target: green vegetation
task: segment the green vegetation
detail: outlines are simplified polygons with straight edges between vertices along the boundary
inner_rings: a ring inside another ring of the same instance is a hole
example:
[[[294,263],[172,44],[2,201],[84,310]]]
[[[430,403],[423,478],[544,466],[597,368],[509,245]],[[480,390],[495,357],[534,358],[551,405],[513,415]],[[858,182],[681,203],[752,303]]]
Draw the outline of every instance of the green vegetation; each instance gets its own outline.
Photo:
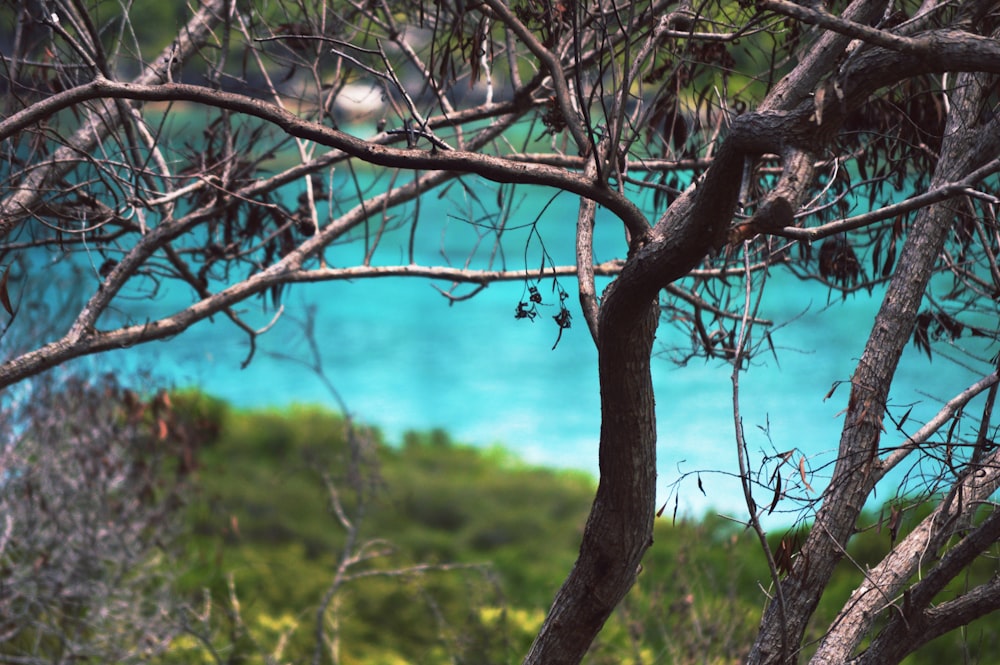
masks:
[[[176,639],[163,663],[212,662],[211,650],[228,662],[312,662],[318,609],[341,573],[322,620],[327,637],[321,661],[349,664],[430,663],[513,663],[523,657],[561,580],[573,563],[595,483],[580,473],[529,467],[501,449],[479,450],[452,442],[445,432],[409,433],[398,446],[387,445],[376,431],[352,430],[358,446],[347,445],[352,431],[341,417],[311,406],[283,411],[238,411],[198,393],[175,396],[175,410],[199,438],[197,492],[188,502],[189,530],[181,562],[183,588],[192,600],[188,634]],[[751,532],[711,514],[699,521],[660,519],[637,586],[611,620],[591,652],[589,663],[740,663],[754,637],[769,583],[768,569]],[[953,662],[958,653],[977,663],[978,646],[994,643],[999,630],[993,621],[941,639],[909,663]],[[817,639],[860,577],[848,561],[841,566],[814,620]],[[859,565],[874,562],[891,546],[889,527],[860,533],[850,554]],[[995,570],[975,570],[973,574],[987,579]],[[774,534],[775,549],[784,534]],[[343,511],[336,515],[334,495]]]

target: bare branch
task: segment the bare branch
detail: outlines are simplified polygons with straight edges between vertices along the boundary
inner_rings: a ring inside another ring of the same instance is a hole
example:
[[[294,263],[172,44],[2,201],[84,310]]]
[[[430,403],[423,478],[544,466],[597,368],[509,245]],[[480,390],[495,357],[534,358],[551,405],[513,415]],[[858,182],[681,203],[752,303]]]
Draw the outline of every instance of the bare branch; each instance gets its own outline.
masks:
[[[758,7],[814,24],[853,39],[860,40],[895,51],[914,54],[927,53],[927,45],[918,39],[902,36],[838,17],[825,10],[821,4],[807,5],[794,3],[787,0],[759,0]]]
[[[971,385],[946,403],[938,413],[919,429],[911,435],[907,435],[907,441],[902,445],[893,449],[888,455],[880,460],[877,471],[878,477],[883,477],[914,451],[917,450],[945,425],[950,421],[975,397],[1000,382],[1000,374],[994,372]]]
[[[6,237],[16,225],[37,205],[40,196],[48,186],[70,170],[77,155],[90,153],[107,130],[123,120],[116,115],[105,117],[89,114],[80,129],[52,157],[50,166],[33,171],[15,193],[0,200],[0,238]],[[179,60],[186,59],[199,49],[211,38],[213,28],[218,24],[222,10],[228,0],[208,0],[178,34],[177,40],[163,51],[132,83],[143,86],[169,79],[170,73]],[[51,98],[41,100],[14,115],[26,118],[27,122],[14,131],[18,131],[41,120],[62,108],[78,104],[86,99],[79,97],[67,103],[58,101],[55,109],[51,105]],[[0,129],[0,141],[11,135],[4,130]],[[4,124],[13,118],[6,118]]]

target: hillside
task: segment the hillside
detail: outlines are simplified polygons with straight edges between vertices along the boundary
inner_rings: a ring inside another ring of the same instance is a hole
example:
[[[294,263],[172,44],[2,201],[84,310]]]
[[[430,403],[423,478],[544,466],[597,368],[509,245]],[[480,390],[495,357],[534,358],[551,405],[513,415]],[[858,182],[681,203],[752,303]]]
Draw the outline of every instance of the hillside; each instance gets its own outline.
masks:
[[[186,507],[188,533],[181,562],[183,586],[203,613],[189,617],[192,633],[179,639],[162,662],[213,662],[212,649],[232,662],[312,662],[319,615],[326,638],[320,649],[322,663],[515,663],[523,656],[550,600],[573,562],[596,482],[581,473],[531,467],[500,448],[481,450],[455,443],[442,431],[407,434],[400,443],[385,443],[378,431],[349,426],[341,417],[316,407],[296,407],[286,411],[238,411],[200,394],[185,394],[174,401],[200,433],[195,492]],[[734,522],[710,515],[698,521],[670,519],[669,513],[657,520],[656,537],[636,586],[592,651],[588,663],[739,663],[756,629],[769,581],[766,563],[751,533]],[[936,654],[965,652],[969,662],[996,662],[976,657],[981,644],[991,644],[997,633],[994,621],[930,648],[920,662],[935,662]],[[817,625],[827,625],[856,581],[858,572],[845,563],[817,615]],[[860,566],[890,546],[888,530],[869,529],[858,538],[851,555]],[[792,534],[774,534],[773,545],[795,539]],[[212,613],[200,591],[211,589]]]

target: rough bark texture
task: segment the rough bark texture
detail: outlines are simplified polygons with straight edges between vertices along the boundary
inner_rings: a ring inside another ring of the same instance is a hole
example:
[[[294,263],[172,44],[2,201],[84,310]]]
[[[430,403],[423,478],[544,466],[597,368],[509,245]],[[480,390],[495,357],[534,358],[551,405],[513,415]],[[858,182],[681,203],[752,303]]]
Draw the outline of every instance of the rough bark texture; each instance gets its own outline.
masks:
[[[830,633],[824,640],[813,659],[815,663],[844,663],[855,651],[871,626],[872,619],[885,605],[885,598],[895,598],[916,572],[918,564],[929,565],[951,533],[951,525],[967,510],[995,490],[995,473],[986,472],[966,477],[929,517],[875,569],[855,592]],[[886,305],[876,321],[874,338],[890,337],[896,345],[906,344],[930,273],[945,238],[962,212],[958,202],[945,202],[927,209],[918,217],[885,300]],[[987,87],[977,84],[974,76],[963,76],[958,79],[958,91],[953,97],[953,114],[947,128],[945,144],[932,187],[961,177],[999,150],[995,122],[983,124],[967,122],[983,102]],[[929,628],[920,620],[934,596],[908,598],[910,617],[894,614],[886,631],[873,642],[872,655],[865,655],[866,662],[895,663],[928,639]],[[870,362],[881,363],[890,376],[872,377],[889,384],[894,357],[881,356]],[[875,479],[881,477],[878,460],[874,460]],[[991,528],[986,523],[978,533]],[[901,617],[905,629],[898,624]]]
[[[578,663],[611,613],[633,584],[643,555],[652,542],[656,475],[655,456],[656,438],[654,400],[650,369],[650,358],[659,312],[656,301],[650,296],[639,302],[626,290],[613,288],[606,295],[599,326],[599,353],[602,418],[600,449],[600,483],[583,538],[578,561],[555,598],[552,608],[524,663],[564,664]]]
[[[966,536],[946,554],[938,565],[925,577],[903,594],[902,599],[895,604],[888,624],[861,656],[853,662],[866,665],[879,665],[897,663],[928,642],[977,618],[996,609],[997,603],[998,579],[993,580],[967,592],[955,600],[932,607],[933,598],[957,575],[961,574],[977,558],[1000,538],[1000,512],[995,511],[972,533]],[[910,562],[919,561],[923,556],[933,557],[936,548],[929,547],[925,550],[911,551]],[[846,662],[846,657],[835,661],[826,658],[813,661],[823,663]],[[990,489],[996,489],[995,474]],[[935,520],[939,525],[947,522]]]
[[[653,409],[647,356],[654,330],[640,324],[645,306],[659,290],[685,274],[726,241],[737,201],[744,161],[767,151],[785,155],[787,166],[780,185],[784,205],[797,206],[808,182],[809,154],[822,148],[836,133],[847,114],[877,88],[908,74],[947,68],[972,69],[983,67],[982,50],[976,56],[959,41],[940,42],[953,34],[947,31],[925,35],[913,48],[939,43],[939,59],[931,62],[916,51],[894,52],[874,48],[858,57],[835,87],[843,93],[842,104],[830,104],[817,111],[813,100],[792,92],[795,86],[782,88],[783,100],[765,102],[763,111],[736,118],[705,178],[670,207],[647,238],[637,243],[624,271],[601,306],[599,339],[602,402],[601,481],[576,566],[558,595],[525,663],[577,663],[619,599],[633,583],[637,563],[650,541],[655,494],[648,465],[654,463]],[[873,473],[888,391],[902,350],[908,341],[930,273],[946,238],[954,204],[941,204],[924,212],[909,236],[891,286],[854,377],[837,467],[816,523],[790,575],[782,583],[787,621],[780,621],[776,604],[769,607],[748,661],[754,663],[789,663],[798,661],[798,646],[784,653],[781,644],[800,645],[813,612],[853,530],[858,515],[878,477]],[[954,164],[940,172],[937,182],[949,182],[969,171],[979,157],[955,142]],[[799,88],[820,78],[816,71],[805,71],[799,80]],[[862,17],[871,13],[873,4],[859,2],[855,10]],[[837,47],[846,48],[847,39],[834,39]]]
[[[841,439],[837,464],[813,527],[796,560],[795,566],[782,583],[787,621],[782,625],[776,605],[769,607],[762,620],[761,631],[749,658],[750,663],[797,663],[798,653],[781,654],[782,631],[788,644],[799,644],[835,566],[841,559],[864,503],[880,476],[878,450],[887,398],[901,354],[909,339],[933,269],[959,212],[957,202],[947,201],[922,210],[909,233],[894,274],[851,382],[851,391]],[[956,180],[997,152],[996,127],[971,126],[966,122],[970,111],[978,107],[978,102],[967,93],[976,87],[965,85],[961,95],[956,95],[942,155],[931,187]],[[836,633],[816,655],[813,663],[843,663],[870,627],[873,616],[854,612],[854,630]]]
[[[744,142],[737,140],[724,144],[704,181],[681,197],[650,233],[634,240],[634,248],[619,278],[606,290],[599,316],[598,346],[602,417],[599,459],[601,477],[576,564],[555,599],[549,613],[524,662],[528,664],[578,664],[612,611],[632,586],[642,557],[652,542],[656,492],[656,434],[654,400],[650,367],[652,347],[659,315],[657,298],[659,290],[688,272],[710,252],[723,244],[736,204],[745,152]],[[750,136],[758,118],[749,116],[740,122],[737,137]]]
[[[762,620],[760,633],[748,662],[774,664],[798,662],[798,652],[781,654],[782,631],[788,644],[799,644],[834,568],[841,558],[858,516],[875,481],[872,466],[876,460],[882,424],[882,416],[892,377],[903,349],[908,341],[930,271],[950,227],[936,216],[924,215],[923,223],[918,222],[901,255],[897,275],[878,315],[864,353],[852,378],[852,387],[841,440],[838,461],[821,509],[791,572],[782,582],[786,623],[780,621],[776,604],[770,605]]]

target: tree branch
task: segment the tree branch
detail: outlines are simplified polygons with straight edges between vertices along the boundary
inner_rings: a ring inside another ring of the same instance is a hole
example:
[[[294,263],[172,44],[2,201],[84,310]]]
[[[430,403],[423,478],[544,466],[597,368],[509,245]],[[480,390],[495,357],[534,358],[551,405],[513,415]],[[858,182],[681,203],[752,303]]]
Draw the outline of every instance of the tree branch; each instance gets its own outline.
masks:
[[[981,474],[969,474],[954,487],[948,496],[875,566],[869,570],[833,623],[834,628],[825,636],[812,660],[815,665],[832,665],[846,662],[856,649],[886,606],[885,598],[900,598],[903,587],[920,569],[936,560],[941,546],[964,517],[974,513],[981,503],[1000,486],[1000,451],[996,451],[983,465]],[[966,556],[978,540],[972,540],[949,560],[953,563],[960,556]],[[915,611],[921,611],[932,598],[936,589],[929,598],[917,597],[921,602],[914,606]],[[991,521],[987,531],[980,532],[987,535],[1000,527],[996,521]],[[905,642],[918,637],[913,635],[903,639],[897,632],[895,640]],[[948,580],[935,574],[934,584],[944,584]],[[937,567],[923,575],[925,580]],[[904,621],[915,615],[904,615]],[[898,626],[893,630],[898,631],[903,628]],[[889,623],[896,621],[894,616]]]
[[[1000,510],[995,509],[977,528],[963,538],[918,582],[904,592],[898,610],[891,615],[887,625],[872,642],[868,649],[855,661],[859,665],[878,665],[897,662],[931,640],[968,623],[976,618],[1000,608],[1000,579],[996,578],[965,593],[955,599],[930,607],[931,603],[950,581],[965,570],[970,563],[1000,538]],[[969,500],[968,505],[972,512],[981,504],[974,500]]]
[[[448,267],[406,265],[402,266],[301,269],[292,268],[290,260],[280,262],[171,316],[110,331],[99,331],[78,323],[72,334],[9,361],[0,366],[0,389],[74,358],[173,336],[185,330],[195,323],[210,317],[252,296],[281,284],[349,280],[380,277],[409,277],[437,279],[460,283],[487,284],[495,282],[528,280],[537,278],[537,272],[526,270],[502,271],[480,271]],[[611,261],[594,267],[595,274],[610,276],[619,273],[621,262]],[[556,266],[545,270],[545,276],[571,276],[577,273],[576,266]],[[90,321],[97,307],[92,305],[85,320]]]
[[[890,454],[879,462],[876,471],[878,479],[884,478],[887,473],[896,466],[912,452],[928,441],[931,436],[947,423],[953,419],[972,399],[1000,381],[1000,374],[995,372],[979,380],[948,401],[937,414],[912,435],[908,436],[904,444],[892,450]]]
[[[108,132],[125,120],[119,114],[103,115],[91,112],[85,118],[80,129],[66,140],[66,145],[56,151],[48,161],[48,166],[31,171],[14,193],[0,200],[0,238],[6,237],[16,225],[30,213],[50,185],[56,182],[74,167],[77,155],[90,153]],[[169,79],[175,66],[200,49],[212,35],[212,31],[219,22],[227,0],[206,0],[192,18],[178,33],[177,39],[163,51],[132,83],[143,87]],[[58,100],[59,94],[39,101],[0,122],[0,141],[13,134],[1,128],[15,118],[27,119],[26,123],[16,128],[14,132],[21,131],[58,111],[101,96],[77,97],[69,90],[72,101]]]
[[[577,218],[576,241],[576,259],[579,300],[585,320],[595,344],[598,340],[599,328],[598,320],[599,308],[595,287],[593,261],[593,235],[596,211],[596,205],[591,199],[581,198]],[[588,159],[584,177],[596,178],[597,174],[596,162]]]
[[[561,63],[557,56],[540,42],[535,36],[510,10],[501,0],[486,0],[483,4],[489,8],[504,24],[508,26],[545,67],[551,77],[555,91],[555,99],[581,155],[587,155],[591,149],[591,143],[576,111],[571,105],[572,95]]]
[[[0,140],[35,123],[56,112],[87,100],[105,97],[149,101],[190,101],[245,114],[270,122],[291,136],[314,141],[375,165],[416,170],[455,171],[474,174],[498,182],[549,186],[590,198],[612,211],[623,221],[634,239],[645,237],[649,231],[648,221],[635,204],[607,187],[565,170],[542,165],[525,163],[472,152],[398,149],[379,145],[300,118],[278,107],[246,96],[208,89],[201,86],[182,84],[144,85],[114,82],[99,77],[94,81],[48,98],[42,108],[30,107],[0,122]]]
[[[806,23],[813,24],[839,34],[891,50],[903,53],[917,54],[926,53],[927,44],[918,39],[898,35],[833,15],[823,7],[822,2],[809,5],[795,3],[788,0],[757,0],[756,7],[801,20]]]

